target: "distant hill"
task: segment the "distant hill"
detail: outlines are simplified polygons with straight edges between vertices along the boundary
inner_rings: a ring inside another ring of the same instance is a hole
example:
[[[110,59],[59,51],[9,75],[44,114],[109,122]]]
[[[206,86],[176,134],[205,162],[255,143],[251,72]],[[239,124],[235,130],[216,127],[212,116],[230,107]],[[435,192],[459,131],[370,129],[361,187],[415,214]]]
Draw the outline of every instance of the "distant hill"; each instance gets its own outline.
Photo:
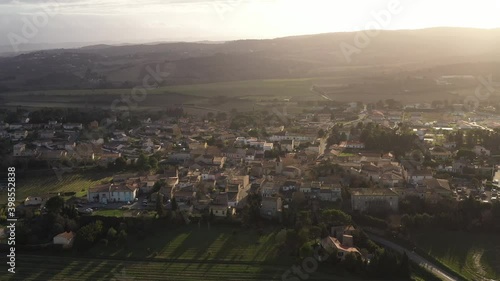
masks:
[[[485,72],[499,75],[500,53],[500,29],[490,30],[458,28],[434,28],[418,30],[380,31],[376,37],[368,37],[370,41],[366,46],[356,46],[355,39],[360,33],[334,33],[289,37],[266,40],[242,40],[227,42],[203,42],[191,43],[181,42],[116,46],[102,44],[79,48],[38,51],[11,57],[0,58],[0,88],[13,90],[65,88],[129,87],[140,83],[145,75],[147,66],[168,68],[170,75],[163,84],[188,84],[257,79],[290,78],[348,75],[374,75],[382,73],[432,73],[432,75],[448,74],[456,72],[474,75]],[[342,50],[342,46],[355,50],[348,61]],[[56,79],[61,72],[65,74],[61,79]]]

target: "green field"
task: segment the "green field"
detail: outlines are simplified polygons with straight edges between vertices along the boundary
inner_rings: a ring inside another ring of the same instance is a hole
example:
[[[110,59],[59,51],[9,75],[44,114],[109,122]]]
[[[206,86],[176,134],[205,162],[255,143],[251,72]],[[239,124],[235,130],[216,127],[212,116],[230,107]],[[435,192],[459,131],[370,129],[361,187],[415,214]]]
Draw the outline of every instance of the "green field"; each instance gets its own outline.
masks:
[[[221,227],[213,226],[209,229],[205,226],[199,229],[197,225],[191,225],[149,233],[148,237],[140,241],[134,238],[130,237],[127,250],[119,250],[110,245],[106,246],[99,244],[83,256],[69,253],[65,256],[44,256],[28,254],[19,254],[17,266],[17,273],[12,276],[5,274],[0,275],[0,280],[118,280],[122,281],[137,280],[281,280],[284,272],[290,268],[294,260],[290,257],[277,255],[274,239],[276,232],[270,229],[260,236],[256,231],[237,229],[229,227]],[[350,278],[334,278],[330,275],[319,272],[315,272],[308,280],[354,280]]]
[[[43,196],[51,194],[56,194],[60,192],[76,192],[77,197],[86,196],[88,188],[99,184],[103,181],[111,179],[111,174],[100,172],[89,172],[78,174],[66,174],[59,178],[52,172],[48,171],[46,175],[31,176],[19,174],[17,176],[16,189],[16,200],[20,202],[29,196]],[[7,192],[0,192],[0,204],[5,204],[7,197]]]
[[[288,270],[291,266],[254,264],[250,263],[172,262],[158,260],[148,261],[129,261],[113,259],[91,258],[70,258],[47,256],[25,255],[18,260],[16,274],[0,274],[0,281],[12,281],[16,280],[31,281],[78,281],[82,280],[95,281],[172,281],[198,281],[202,280],[211,281],[228,280],[235,281],[246,280],[263,281],[282,280],[283,273]],[[328,281],[355,281],[360,279],[336,276],[315,271],[307,280]]]
[[[400,85],[389,80],[384,82],[365,77],[361,80],[354,74],[331,77],[319,77],[291,79],[246,80],[231,82],[223,82],[204,84],[180,85],[166,86],[147,90],[145,97],[141,92],[141,96],[134,105],[127,108],[127,110],[157,110],[174,105],[182,104],[184,109],[193,114],[210,111],[229,111],[234,108],[240,111],[244,111],[259,107],[263,102],[276,100],[281,102],[285,99],[299,103],[303,101],[325,101],[324,97],[311,91],[311,87],[315,85],[324,90],[330,99],[344,102],[360,100],[364,102],[373,102],[386,99],[394,99],[404,102],[429,102],[437,96],[455,99],[456,95],[450,95],[444,88],[422,88],[417,87],[408,93],[402,93]],[[80,90],[46,90],[19,92],[9,92],[0,94],[6,107],[14,107],[19,106],[37,108],[43,107],[74,108],[109,108],[114,101],[118,110],[123,110],[124,104],[116,102],[132,95],[132,89],[106,89]],[[220,97],[225,97],[221,101]]]
[[[316,83],[328,82],[334,79],[312,78],[305,78],[303,79],[282,79],[260,80],[248,80],[232,82],[226,82],[202,84],[167,86],[148,90],[147,94],[154,94],[175,93],[200,97],[211,97],[224,95],[232,97],[259,96],[266,98],[270,96],[280,96],[299,97],[308,93],[312,85]],[[33,96],[44,96],[48,98],[54,96],[103,95],[119,95],[124,93],[131,92],[131,89],[97,89],[95,90],[46,90],[21,92],[1,93],[2,96],[8,97]]]
[[[62,281],[73,280],[90,280],[94,281],[101,280],[125,281],[140,280],[208,280],[278,280],[286,268],[282,267],[240,264],[227,264],[168,262],[160,261],[130,261],[95,258],[73,258],[37,256],[28,255],[20,258],[16,266],[18,270],[15,275],[2,274],[0,280],[20,280],[45,281],[58,280]]]
[[[302,99],[308,95],[313,99],[318,99],[318,97],[310,93],[310,89],[313,84],[322,81],[321,79],[308,78],[304,79],[286,79],[242,81],[221,83],[206,84],[190,85],[174,86],[158,89],[152,93],[161,93],[164,91],[174,92],[196,96],[211,97],[222,95],[233,97],[248,97],[263,99],[269,99],[282,97],[295,98],[293,97]]]
[[[149,233],[147,238],[141,241],[137,241],[136,237],[129,237],[129,242],[127,248],[117,248],[111,245],[104,247],[95,247],[90,252],[91,256],[139,258],[153,258],[184,260],[213,260],[226,261],[253,262],[276,261],[277,255],[277,250],[274,239],[276,232],[270,230],[262,235],[260,235],[255,231],[240,229],[236,229],[231,227],[211,226],[209,230],[207,224],[203,224],[199,226],[197,224],[177,228],[157,231]],[[292,261],[285,257],[280,257],[279,261],[286,263]]]
[[[107,210],[103,209],[104,210],[97,210],[92,213],[92,215],[97,216],[101,216],[118,217],[122,217],[131,216],[131,214],[132,212],[128,210],[112,209]]]
[[[459,272],[472,280],[481,280],[485,278],[496,280],[500,279],[500,238],[498,235],[484,234],[478,234],[459,232],[439,232],[439,234],[433,233],[418,234],[414,236],[418,247],[422,249],[455,271]]]
[[[164,229],[149,233],[149,236],[142,240],[138,240],[130,234],[127,249],[121,250],[109,245],[98,244],[84,255],[73,253],[59,254],[17,253],[16,274],[0,274],[0,281],[27,280],[31,281],[72,280],[93,280],[131,281],[144,280],[150,281],[159,280],[190,280],[194,281],[205,280],[231,280],[235,281],[246,280],[264,281],[283,280],[283,274],[293,266],[295,258],[278,254],[275,241],[276,229],[266,229],[261,235],[257,231],[221,226],[200,226],[194,225]],[[346,281],[367,280],[361,278],[357,278],[328,267],[313,271],[306,280],[328,281],[326,280]],[[425,280],[424,276],[414,275],[415,280]],[[6,270],[5,264],[0,269]],[[288,280],[299,280],[289,277]]]
[[[254,109],[265,109],[265,107],[260,108],[259,102],[277,99],[281,100],[288,99],[293,101],[316,100],[323,100],[320,96],[311,92],[310,88],[314,83],[322,80],[310,79],[267,80],[243,81],[205,84],[170,86],[147,90],[146,95],[138,100],[134,100],[133,105],[128,106],[129,103],[122,102],[125,96],[131,97],[132,89],[107,89],[85,90],[50,90],[3,93],[0,96],[4,101],[4,105],[8,107],[14,107],[18,106],[32,108],[52,107],[57,108],[109,108],[113,103],[117,110],[138,110],[142,111],[147,110],[155,111],[176,105],[182,104],[185,111],[190,114],[204,114],[208,112],[229,111],[233,109],[240,111],[246,111]],[[219,96],[219,100],[213,99]]]

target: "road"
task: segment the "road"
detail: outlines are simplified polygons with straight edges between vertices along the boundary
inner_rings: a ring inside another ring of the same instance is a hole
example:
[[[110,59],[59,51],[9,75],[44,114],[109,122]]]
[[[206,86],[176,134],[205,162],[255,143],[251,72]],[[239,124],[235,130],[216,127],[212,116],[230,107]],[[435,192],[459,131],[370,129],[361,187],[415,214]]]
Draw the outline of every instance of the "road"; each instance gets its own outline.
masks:
[[[409,259],[414,262],[421,266],[443,280],[448,281],[457,281],[459,280],[445,272],[437,266],[415,253],[402,247],[397,244],[375,235],[367,233],[367,234],[371,240],[384,246],[392,249],[400,253],[406,252]]]
[[[310,91],[313,92],[313,93],[318,95],[324,99],[328,100],[329,101],[333,101],[332,99],[327,96],[326,95],[325,93],[318,88],[313,85],[312,87],[311,85]]]

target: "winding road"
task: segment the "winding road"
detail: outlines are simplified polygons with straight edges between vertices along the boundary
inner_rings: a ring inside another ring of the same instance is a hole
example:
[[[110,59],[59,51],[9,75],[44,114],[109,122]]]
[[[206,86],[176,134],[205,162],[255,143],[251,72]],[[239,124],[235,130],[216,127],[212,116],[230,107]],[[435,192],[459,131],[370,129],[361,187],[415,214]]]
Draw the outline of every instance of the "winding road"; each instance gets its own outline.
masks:
[[[381,237],[368,233],[367,234],[370,239],[377,243],[389,248],[400,253],[406,252],[409,259],[414,262],[421,266],[443,280],[448,281],[458,281],[460,280],[450,275],[434,264],[417,254],[397,244],[387,240]]]

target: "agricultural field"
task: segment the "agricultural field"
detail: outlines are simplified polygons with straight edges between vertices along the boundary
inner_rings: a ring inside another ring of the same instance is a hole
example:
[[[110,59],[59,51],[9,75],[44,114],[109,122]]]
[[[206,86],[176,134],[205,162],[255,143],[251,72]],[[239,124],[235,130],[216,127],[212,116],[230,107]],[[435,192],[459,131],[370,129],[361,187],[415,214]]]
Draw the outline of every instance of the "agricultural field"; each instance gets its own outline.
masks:
[[[445,232],[438,235],[434,233],[427,233],[415,235],[417,246],[455,271],[473,280],[485,280],[489,279],[496,280],[500,279],[500,237],[496,235],[467,233],[463,232]]]
[[[21,254],[16,265],[17,271],[15,275],[1,275],[0,280],[65,280],[118,280],[122,281],[135,280],[271,280],[282,280],[282,275],[293,265],[294,259],[290,257],[278,256],[275,241],[276,232],[272,229],[266,230],[261,236],[257,231],[215,226],[206,226],[191,225],[170,229],[166,229],[151,233],[146,239],[140,241],[131,238],[125,250],[118,249],[110,244],[106,246],[99,244],[83,256],[76,254],[69,253],[58,256],[44,256],[28,254]],[[314,272],[308,280],[332,280],[332,275],[319,272]],[[357,280],[351,278],[339,277],[334,280]]]
[[[138,260],[127,260],[96,258],[71,258],[51,256],[23,255],[16,265],[16,274],[0,274],[0,281],[37,281],[41,280],[52,281],[82,280],[103,281],[137,281],[141,280],[154,281],[175,281],[179,280],[188,281],[195,281],[204,280],[208,281],[231,280],[256,280],[263,281],[282,280],[282,275],[290,266],[265,265],[256,263],[220,262],[214,263],[209,261],[193,262],[170,262],[159,260],[144,261]],[[325,280],[356,281],[357,279],[338,277],[316,271],[308,280],[327,281]]]
[[[207,225],[192,225],[153,231],[145,240],[129,239],[126,249],[119,249],[114,246],[99,244],[83,255],[74,253],[51,254],[19,253],[16,265],[16,274],[0,274],[0,281],[10,281],[25,280],[32,281],[45,280],[49,281],[84,280],[111,280],[115,281],[162,280],[191,280],[195,281],[244,280],[283,280],[283,274],[292,267],[295,261],[294,257],[280,256],[277,252],[275,237],[277,229],[265,229],[261,234],[254,230],[246,230],[225,226],[211,226],[209,230]],[[348,281],[366,280],[354,277],[347,273],[340,273],[333,269],[322,267],[309,275],[307,280],[327,281],[325,280]],[[425,280],[425,275],[417,271],[413,276],[414,280]]]
[[[198,114],[200,110],[205,113],[210,112],[224,111],[229,112],[232,108],[241,111],[252,110],[251,103],[276,99],[281,100],[285,99],[316,100],[322,99],[318,95],[311,92],[310,88],[315,80],[309,79],[291,79],[289,80],[263,80],[191,85],[162,87],[148,90],[146,95],[142,96],[132,105],[121,101],[132,95],[132,89],[107,89],[85,90],[52,90],[4,93],[0,94],[0,99],[4,100],[3,105],[10,107],[19,106],[33,108],[47,107],[70,108],[110,108],[112,104],[119,110],[160,110],[178,105],[183,105],[184,109],[192,114]]]
[[[306,101],[323,101],[324,97],[311,91],[313,84],[324,91],[327,98],[338,101],[351,101],[362,100],[367,103],[391,98],[405,102],[429,102],[438,98],[457,99],[459,95],[450,95],[446,89],[435,86],[423,87],[414,85],[411,92],[401,92],[401,85],[389,80],[382,82],[365,77],[361,78],[353,74],[348,76],[303,78],[294,79],[247,80],[232,82],[221,82],[217,83],[167,86],[147,90],[146,95],[141,95],[140,100],[128,110],[153,110],[181,104],[186,108],[201,110],[222,111],[228,111],[234,108],[240,110],[251,110],[251,103],[275,100],[288,100],[297,102]],[[93,90],[48,90],[17,92],[9,92],[0,94],[0,98],[5,106],[12,107],[19,106],[36,108],[41,107],[90,108],[94,107],[109,108],[113,102],[132,95],[132,89],[95,89]],[[118,102],[117,107],[124,105]],[[219,100],[222,96],[224,100]],[[374,90],[378,88],[383,90]]]
[[[208,224],[194,224],[171,229],[160,230],[150,233],[146,239],[139,241],[132,236],[126,248],[117,248],[110,244],[106,247],[100,246],[91,249],[89,253],[93,256],[128,258],[148,258],[180,260],[209,260],[226,261],[249,262],[259,262],[270,261],[275,262],[278,256],[275,240],[276,231],[269,230],[261,235],[255,231],[249,231],[237,228],[217,226],[211,226],[208,229]],[[287,263],[292,261],[286,257],[279,257],[279,261]]]
[[[204,84],[180,85],[162,87],[148,90],[148,94],[172,94],[176,93],[190,96],[203,97],[213,97],[220,96],[241,97],[254,96],[266,98],[270,96],[276,96],[301,97],[306,91],[306,94],[314,83],[320,83],[326,79],[322,78],[304,78],[302,79],[281,79],[259,80],[247,80],[232,82],[224,82]],[[96,89],[94,90],[48,90],[2,93],[1,96],[6,97],[10,97],[33,96],[51,98],[65,96],[98,95],[100,96],[107,95],[119,95],[131,92],[131,89]]]
[[[27,175],[17,174],[16,190],[16,197],[17,201],[22,201],[29,196],[42,196],[50,194],[56,194],[60,192],[75,192],[77,197],[86,196],[88,188],[99,184],[103,181],[107,181],[111,180],[111,174],[102,172],[87,172],[76,174],[65,174],[60,178],[56,176],[53,172],[49,171],[44,175]],[[7,196],[7,191],[0,191],[0,202],[6,202]]]

